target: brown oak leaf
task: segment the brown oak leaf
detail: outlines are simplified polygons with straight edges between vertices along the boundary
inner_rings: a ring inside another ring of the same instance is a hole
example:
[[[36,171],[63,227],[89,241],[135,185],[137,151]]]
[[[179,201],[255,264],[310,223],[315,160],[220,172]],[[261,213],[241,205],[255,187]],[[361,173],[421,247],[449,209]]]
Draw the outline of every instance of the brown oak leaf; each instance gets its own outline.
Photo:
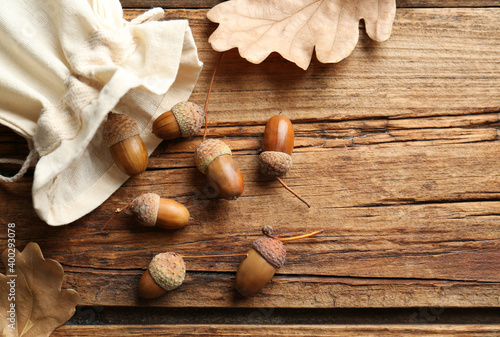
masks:
[[[260,63],[272,52],[276,51],[286,59],[295,63],[303,69],[308,69],[314,48],[319,61],[325,63],[336,63],[350,55],[359,40],[359,20],[364,19],[368,36],[375,41],[385,41],[390,37],[396,10],[396,0],[235,0],[230,0],[217,5],[210,10],[207,15],[210,20],[220,25],[209,39],[213,49],[221,52],[237,47],[241,56],[253,63]]]
[[[15,249],[15,265],[12,264],[13,260],[9,258],[9,252],[12,258],[12,250],[6,249],[2,255],[2,260],[6,270],[6,275],[0,274],[0,331],[2,336],[12,337],[16,336],[31,337],[41,337],[48,336],[58,327],[67,321],[74,313],[79,297],[73,289],[61,290],[64,272],[62,266],[56,261],[44,258],[39,246],[35,243],[29,243],[21,253]],[[12,305],[15,305],[15,314],[12,314]],[[11,270],[12,266],[16,270]]]

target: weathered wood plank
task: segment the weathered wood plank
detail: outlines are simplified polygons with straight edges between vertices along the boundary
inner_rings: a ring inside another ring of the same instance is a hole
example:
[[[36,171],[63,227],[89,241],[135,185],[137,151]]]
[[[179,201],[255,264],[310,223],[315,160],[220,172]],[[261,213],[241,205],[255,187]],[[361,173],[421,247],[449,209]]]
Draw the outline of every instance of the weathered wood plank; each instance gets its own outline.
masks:
[[[393,142],[404,141],[433,140],[435,144],[452,142],[457,143],[469,143],[475,141],[497,140],[497,132],[499,124],[499,112],[494,113],[451,116],[404,118],[362,118],[350,120],[310,122],[306,120],[294,119],[294,128],[296,137],[295,148],[316,147],[335,147],[334,141],[339,142],[339,147],[343,147],[347,144],[378,144],[378,141],[370,142],[371,136],[381,136],[385,135]],[[209,127],[209,136],[214,137],[244,138],[243,142],[234,140],[239,144],[238,151],[259,151],[264,122],[260,125],[225,125],[219,123]],[[17,135],[4,126],[0,125],[0,156],[22,158],[28,153],[28,146],[23,137]],[[150,168],[161,168],[161,164],[156,162],[164,155],[174,156],[178,153],[193,152],[199,141],[199,137],[191,140],[164,142],[152,156],[153,164]],[[172,167],[173,162],[164,167]]]
[[[103,306],[193,307],[288,308],[357,308],[450,307],[500,307],[500,299],[498,292],[500,283],[461,282],[433,280],[377,279],[280,275],[255,296],[246,298],[238,295],[234,289],[234,273],[192,272],[188,271],[185,282],[178,288],[155,300],[143,300],[138,297],[136,289],[142,270],[101,270],[89,268],[66,268],[65,287],[70,287],[78,291],[81,297],[80,305]]]
[[[224,1],[222,0],[146,0],[121,0],[121,3],[124,8],[145,8],[158,7],[158,6],[166,8],[210,8]],[[431,7],[435,8],[446,7],[498,7],[499,5],[497,0],[397,0],[397,6],[401,8],[410,7]]]
[[[407,324],[396,325],[269,325],[217,325],[172,325],[146,326],[142,325],[96,326],[76,326],[66,325],[59,328],[51,335],[52,337],[73,336],[85,337],[98,336],[175,336],[266,336],[333,336],[339,337],[350,336],[358,336],[362,337],[375,336],[452,336],[462,335],[471,336],[497,336],[500,331],[500,325],[444,325],[440,324],[423,326]]]
[[[472,148],[467,144],[450,144],[431,146],[359,146],[329,149],[312,148],[310,152],[303,149],[294,154],[295,166],[285,179],[314,206],[309,210],[276,183],[262,178],[257,170],[256,155],[234,155],[246,179],[246,192],[237,202],[206,199],[204,193],[205,179],[193,166],[191,153],[175,157],[182,167],[175,169],[148,171],[138,177],[131,179],[104,204],[88,216],[71,226],[56,228],[27,226],[34,218],[28,220],[30,181],[6,186],[13,190],[10,199],[16,201],[2,214],[5,220],[18,222],[20,242],[43,238],[44,248],[58,260],[70,266],[85,267],[90,263],[94,268],[142,268],[154,252],[168,249],[187,254],[203,251],[245,252],[258,235],[263,224],[272,223],[281,234],[324,229],[326,233],[313,239],[289,245],[289,264],[280,272],[301,274],[307,266],[307,274],[368,277],[397,277],[486,281],[500,281],[496,266],[500,266],[498,221],[499,173],[500,148],[493,142],[479,142]],[[120,216],[112,224],[108,235],[95,234],[115,209],[124,206],[132,196],[148,191],[152,191],[187,204],[192,216],[191,225],[174,233],[157,230],[150,231],[137,226],[130,216]],[[210,269],[212,262],[195,261],[192,265]],[[215,270],[228,271],[234,268],[221,263]],[[71,236],[63,245],[60,240]],[[379,265],[391,265],[382,270]],[[459,269],[456,260],[461,260]],[[308,172],[315,172],[311,178]]]
[[[500,33],[496,25],[500,18],[500,8],[482,9],[402,9],[398,11],[391,38],[383,43],[376,43],[370,40],[362,30],[360,40],[350,57],[337,64],[322,64],[314,59],[309,69],[305,72],[274,53],[260,65],[254,65],[240,58],[236,50],[226,51],[218,71],[211,98],[209,122],[234,125],[261,124],[271,116],[280,112],[295,120],[323,121],[389,117],[396,118],[460,115],[500,111],[500,76],[497,53],[500,48]],[[217,26],[206,19],[206,10],[172,10],[167,13],[167,19],[182,18],[189,19],[199,50],[200,57],[206,64],[192,98],[202,104],[206,95],[207,85],[217,56],[207,42],[209,36]],[[137,15],[139,11],[129,10],[126,14],[131,17]]]

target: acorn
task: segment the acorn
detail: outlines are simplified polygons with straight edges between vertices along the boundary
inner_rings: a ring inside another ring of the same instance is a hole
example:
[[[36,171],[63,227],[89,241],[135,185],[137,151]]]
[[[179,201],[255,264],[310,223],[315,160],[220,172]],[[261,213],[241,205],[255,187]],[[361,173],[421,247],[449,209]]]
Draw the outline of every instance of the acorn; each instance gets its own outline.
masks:
[[[272,278],[277,270],[284,265],[286,256],[286,250],[282,242],[276,239],[264,237],[257,240],[253,243],[252,248],[247,252],[248,256],[242,260],[238,268],[236,276],[236,288],[238,292],[244,296],[252,295],[256,293],[266,285]]]
[[[232,200],[236,199],[243,193],[244,187],[244,183],[242,175],[236,163],[232,157],[232,153],[230,147],[223,141],[216,139],[206,139],[198,147],[195,154],[195,163],[200,172],[206,175],[208,182],[212,188],[216,191],[218,196],[225,199]]]
[[[138,292],[141,297],[148,299],[156,298],[176,288],[181,285],[185,278],[186,268],[183,258],[178,254],[170,252],[162,253],[155,256],[150,263],[148,269],[145,271],[140,279],[138,286]]]
[[[192,102],[186,101],[175,104],[171,109],[171,110],[162,114],[154,121],[152,129],[153,133],[158,137],[165,140],[170,140],[182,137],[190,137],[196,134],[201,128],[205,119],[205,112],[200,106]]]
[[[261,290],[272,278],[277,270],[284,265],[286,258],[286,250],[283,244],[284,241],[291,241],[313,236],[322,233],[323,229],[306,234],[287,238],[283,238],[268,236],[260,238],[255,241],[245,257],[239,265],[236,276],[236,289],[242,296],[249,296],[254,294]],[[266,236],[273,232],[270,226],[265,226],[262,231]]]
[[[156,226],[161,228],[170,229],[177,229],[186,226],[190,218],[190,214],[187,208],[177,201],[171,199],[161,198],[157,193],[144,193],[134,199],[127,206],[122,209],[118,209],[102,228],[103,231],[115,216],[130,207],[130,208],[141,224],[148,227]]]
[[[186,207],[177,201],[171,199],[161,198],[157,193],[146,193],[139,196],[133,200],[130,206],[131,209],[135,214],[140,222],[145,226],[156,226],[167,229],[177,229],[186,226],[190,218],[190,214]]]
[[[217,139],[206,139],[208,126],[207,115],[207,109],[211,90],[214,80],[216,71],[222,56],[221,52],[214,68],[204,107],[205,129],[202,141],[196,150],[195,157],[195,163],[200,172],[206,175],[209,185],[218,197],[230,200],[235,200],[243,193],[244,187],[244,183],[242,175],[236,163],[232,157],[232,153],[230,147],[222,141]]]
[[[309,203],[288,187],[281,178],[292,168],[292,159],[291,155],[294,147],[294,133],[293,126],[290,120],[283,116],[279,115],[270,118],[266,124],[264,132],[262,147],[263,152],[259,156],[258,162],[261,173],[266,176],[275,178],[289,191],[302,201],[309,207]]]
[[[139,128],[136,122],[131,118],[125,115],[110,112],[104,126],[103,135],[103,140],[110,149],[112,157],[116,165],[121,171],[130,176],[138,175],[146,170],[148,163],[148,153],[145,145],[139,134]]]
[[[263,152],[259,155],[259,164],[261,172],[266,176],[281,177],[285,175],[292,167],[292,159],[291,155],[293,151],[294,143],[294,132],[292,124],[290,120],[284,116],[278,115],[269,119],[265,127],[262,145]]]
[[[193,259],[200,258],[227,257],[242,256],[246,256],[246,254],[238,254],[187,256],[182,256],[176,253],[170,252],[162,253],[155,256],[150,263],[148,269],[144,272],[139,281],[138,288],[139,296],[148,299],[156,298],[180,286],[184,281],[186,273],[186,266],[183,258]]]

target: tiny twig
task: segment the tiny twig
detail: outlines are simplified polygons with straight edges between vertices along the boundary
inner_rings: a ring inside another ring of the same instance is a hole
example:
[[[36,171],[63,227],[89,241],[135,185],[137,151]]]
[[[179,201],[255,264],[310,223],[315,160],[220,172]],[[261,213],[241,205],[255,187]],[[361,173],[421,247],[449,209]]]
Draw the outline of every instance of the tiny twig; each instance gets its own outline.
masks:
[[[297,236],[285,238],[273,237],[276,239],[283,241],[291,241],[306,238],[310,237],[323,233],[323,229],[321,229],[313,232]]]
[[[221,257],[233,257],[244,256],[248,256],[248,254],[244,253],[246,254],[230,254],[212,255],[208,255],[190,256],[181,256],[185,259],[204,258]]]
[[[300,200],[310,208],[311,208],[310,204],[294,191],[286,185],[280,177],[275,177],[283,186],[286,189]]]
[[[131,204],[133,200],[127,205],[127,206],[121,209],[119,208],[115,210],[115,212],[110,218],[104,225],[101,229],[101,232],[105,230],[105,229],[108,225],[116,216],[117,215],[125,210],[130,207]]]
[[[207,133],[208,125],[208,107],[209,99],[212,87],[217,69],[223,54],[224,53],[220,53],[213,72],[206,99],[204,107],[205,119],[204,132],[202,141],[205,141]]]

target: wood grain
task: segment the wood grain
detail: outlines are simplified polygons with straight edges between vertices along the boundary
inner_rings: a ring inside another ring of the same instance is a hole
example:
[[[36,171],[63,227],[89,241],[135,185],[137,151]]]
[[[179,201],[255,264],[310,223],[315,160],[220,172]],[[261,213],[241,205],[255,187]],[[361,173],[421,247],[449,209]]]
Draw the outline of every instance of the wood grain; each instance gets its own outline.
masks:
[[[238,336],[333,336],[339,337],[352,336],[368,337],[393,336],[455,336],[459,334],[469,336],[497,336],[500,331],[500,325],[432,325],[428,326],[414,325],[360,325],[356,326],[350,325],[263,325],[219,325],[176,325],[142,326],[130,326],[126,325],[116,326],[87,326],[83,327],[73,326],[62,326],[53,333],[51,337],[74,336],[84,337],[99,336],[168,336],[219,336],[223,335]]]
[[[324,65],[314,59],[307,73],[275,54],[258,66],[241,59],[235,50],[224,53],[209,105],[209,137],[223,137],[232,148],[246,181],[244,196],[235,202],[208,199],[205,178],[194,168],[193,153],[201,138],[164,143],[152,154],[147,172],[127,182],[97,210],[70,225],[54,229],[42,223],[33,212],[30,195],[32,179],[28,176],[15,184],[0,184],[0,219],[2,223],[15,222],[19,249],[32,240],[39,243],[46,257],[58,260],[66,270],[65,287],[75,288],[82,297],[81,305],[189,307],[408,307],[429,306],[468,307],[500,307],[500,261],[500,150],[498,139],[500,96],[500,33],[497,26],[500,16],[500,8],[399,9],[391,39],[381,45],[370,41],[364,33],[352,56],[336,65]],[[281,236],[324,228],[324,235],[288,245],[288,261],[261,295],[247,299],[237,298],[232,286],[238,259],[229,259],[188,261],[188,279],[177,291],[155,301],[141,302],[136,295],[136,282],[154,254],[168,249],[184,254],[246,252],[264,224],[272,224]],[[309,210],[276,183],[261,177],[256,166],[265,120],[280,112],[291,118],[297,133],[293,167],[284,180],[314,206]],[[126,214],[118,216],[105,235],[99,230],[115,209],[124,205],[141,192],[155,192],[185,204],[193,216],[190,225],[180,231],[145,230]],[[167,10],[167,19],[188,17],[205,67],[192,97],[195,102],[203,103],[216,56],[206,41],[216,26],[205,18],[206,10]],[[22,157],[23,145],[17,138],[2,130],[0,154]],[[125,10],[127,19],[138,15],[142,10]],[[0,246],[5,247],[5,238],[1,235]]]

